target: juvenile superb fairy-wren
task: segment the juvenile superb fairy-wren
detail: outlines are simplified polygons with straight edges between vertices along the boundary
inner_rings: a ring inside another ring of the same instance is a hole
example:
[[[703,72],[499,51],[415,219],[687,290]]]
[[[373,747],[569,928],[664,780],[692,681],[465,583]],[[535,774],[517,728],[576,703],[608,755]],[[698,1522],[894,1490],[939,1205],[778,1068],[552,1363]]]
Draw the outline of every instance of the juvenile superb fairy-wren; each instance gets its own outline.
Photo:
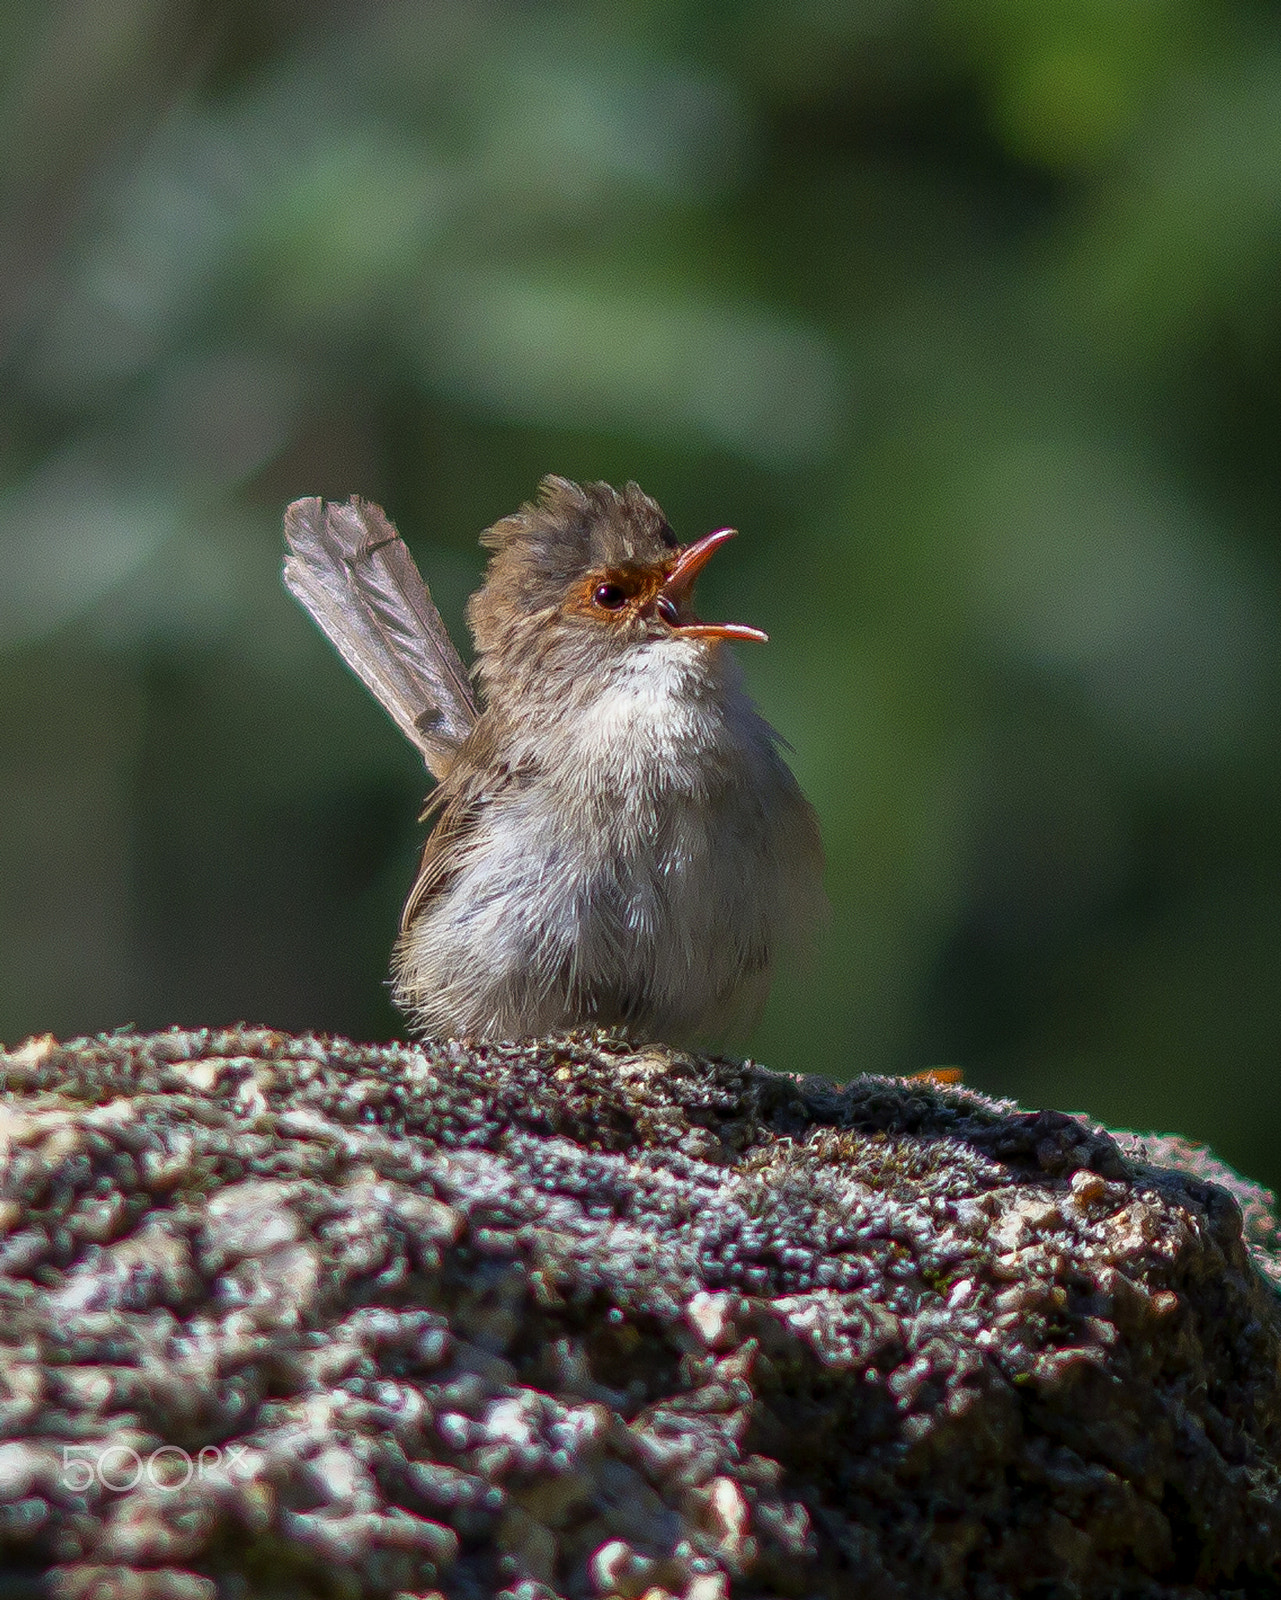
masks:
[[[823,911],[821,844],[815,814],[779,753],[779,737],[750,703],[729,643],[767,638],[753,626],[704,623],[691,608],[696,575],[734,531],[725,528],[681,547],[658,505],[633,483],[623,490],[548,477],[537,499],[481,536],[493,553],[484,585],[469,602],[480,702],[403,541],[378,507],[355,498],[345,506],[300,499],[286,513],[286,583],[420,751],[438,782],[423,815],[437,818],[403,913],[393,960],[394,996],[419,1032],[479,1040],[539,1035],[586,1025],[621,1025],[639,1037],[677,1042],[721,1035],[748,1025],[765,999],[779,950],[803,941]]]

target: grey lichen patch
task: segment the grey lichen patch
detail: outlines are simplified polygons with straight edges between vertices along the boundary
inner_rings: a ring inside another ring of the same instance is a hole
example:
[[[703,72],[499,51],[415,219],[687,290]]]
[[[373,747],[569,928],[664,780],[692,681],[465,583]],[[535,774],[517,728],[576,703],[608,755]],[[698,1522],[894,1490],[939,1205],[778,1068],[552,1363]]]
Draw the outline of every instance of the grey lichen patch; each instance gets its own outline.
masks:
[[[499,1047],[366,1045],[237,1028],[30,1044],[0,1057],[0,1554],[6,1594],[149,1600],[321,1596],[684,1596],[1005,1597],[1263,1595],[1281,1589],[1281,1314],[1277,1225],[1267,1197],[1179,1141],[1140,1140],[926,1083],[864,1078],[844,1087],[599,1036]]]

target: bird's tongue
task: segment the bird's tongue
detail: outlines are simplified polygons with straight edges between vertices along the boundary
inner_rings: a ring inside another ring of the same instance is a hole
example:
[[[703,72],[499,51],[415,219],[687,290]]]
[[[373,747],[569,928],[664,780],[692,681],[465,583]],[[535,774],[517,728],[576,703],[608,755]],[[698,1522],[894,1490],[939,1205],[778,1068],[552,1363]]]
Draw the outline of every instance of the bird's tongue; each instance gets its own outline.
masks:
[[[727,528],[709,533],[699,540],[682,548],[660,594],[675,607],[680,620],[674,625],[677,632],[686,637],[719,638],[766,642],[769,636],[761,630],[739,623],[708,624],[697,619],[690,609],[690,599],[696,578],[718,548],[736,535],[736,530]]]

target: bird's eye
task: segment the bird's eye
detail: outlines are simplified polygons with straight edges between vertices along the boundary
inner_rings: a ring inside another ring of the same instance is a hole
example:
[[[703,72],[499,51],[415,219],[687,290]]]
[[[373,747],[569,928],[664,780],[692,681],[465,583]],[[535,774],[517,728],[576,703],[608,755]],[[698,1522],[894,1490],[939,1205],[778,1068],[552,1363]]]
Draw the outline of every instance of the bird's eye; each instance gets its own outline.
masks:
[[[628,597],[622,587],[617,584],[606,582],[597,586],[593,593],[593,600],[594,604],[604,609],[613,611],[621,608],[625,603]]]

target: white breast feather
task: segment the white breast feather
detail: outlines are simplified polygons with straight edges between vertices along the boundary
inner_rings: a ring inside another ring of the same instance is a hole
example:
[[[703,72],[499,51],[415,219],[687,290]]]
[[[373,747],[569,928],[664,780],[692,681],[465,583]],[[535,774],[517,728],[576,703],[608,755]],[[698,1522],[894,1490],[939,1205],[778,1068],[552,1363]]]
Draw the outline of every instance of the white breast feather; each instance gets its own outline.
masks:
[[[480,1035],[536,1031],[558,1026],[565,975],[596,993],[644,993],[647,1031],[681,1038],[697,1021],[753,1005],[768,981],[768,957],[783,906],[780,853],[787,845],[764,827],[761,803],[768,791],[795,793],[794,782],[774,753],[772,735],[734,680],[708,683],[704,649],[691,641],[668,641],[629,654],[609,685],[559,715],[555,739],[537,742],[545,771],[539,781],[490,808],[470,843],[465,864],[449,889],[415,924],[403,948],[400,981],[429,1030],[465,1014]],[[544,766],[551,747],[559,753],[554,772]],[[574,794],[572,825],[565,804]]]

